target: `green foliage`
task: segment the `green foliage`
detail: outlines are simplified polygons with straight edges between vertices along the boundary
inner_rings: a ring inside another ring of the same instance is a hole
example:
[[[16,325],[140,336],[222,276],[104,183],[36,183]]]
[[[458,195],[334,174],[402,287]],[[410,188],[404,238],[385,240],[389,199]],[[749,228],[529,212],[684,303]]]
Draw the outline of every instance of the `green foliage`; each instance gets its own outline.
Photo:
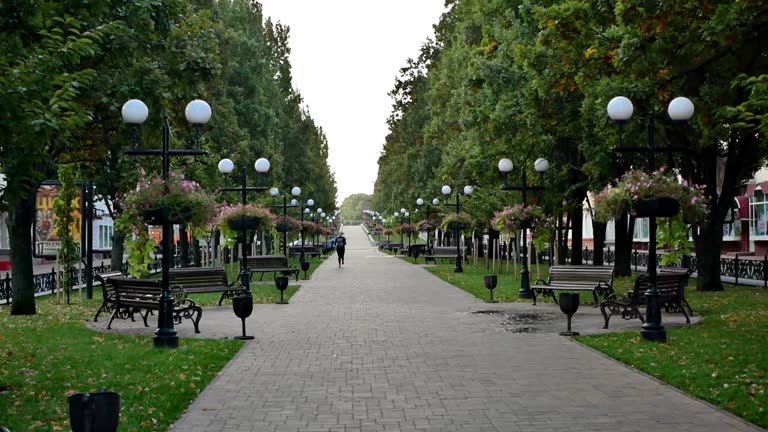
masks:
[[[344,199],[344,200],[340,207],[341,215],[348,220],[357,220],[363,218],[363,210],[367,210],[370,209],[370,204],[371,196],[369,195],[360,193],[351,195]]]
[[[59,179],[61,182],[61,188],[59,196],[54,200],[54,228],[59,238],[61,244],[58,250],[58,259],[59,263],[63,269],[64,273],[61,283],[67,290],[71,285],[71,273],[79,259],[78,250],[78,246],[73,237],[71,231],[71,226],[74,221],[72,213],[75,209],[71,206],[78,196],[78,188],[76,184],[75,173],[75,166],[70,165],[63,165],[59,167]]]
[[[659,247],[668,249],[667,253],[661,255],[661,264],[665,266],[672,266],[680,263],[683,256],[690,256],[693,244],[688,238],[689,227],[683,222],[682,215],[678,215],[674,217],[664,219],[665,223],[659,224],[658,231],[658,241]]]
[[[39,300],[40,313],[35,316],[14,317],[9,315],[7,307],[0,307],[0,326],[3,330],[0,352],[0,382],[5,388],[0,394],[0,409],[3,413],[3,425],[14,431],[33,430],[71,430],[65,398],[76,392],[94,392],[103,387],[119,393],[121,398],[120,431],[148,431],[167,430],[170,426],[236,353],[242,345],[240,341],[187,338],[181,339],[179,349],[167,350],[154,348],[150,337],[96,332],[85,327],[83,323],[91,318],[101,303],[101,295],[96,297],[81,304],[57,305],[51,295]]]

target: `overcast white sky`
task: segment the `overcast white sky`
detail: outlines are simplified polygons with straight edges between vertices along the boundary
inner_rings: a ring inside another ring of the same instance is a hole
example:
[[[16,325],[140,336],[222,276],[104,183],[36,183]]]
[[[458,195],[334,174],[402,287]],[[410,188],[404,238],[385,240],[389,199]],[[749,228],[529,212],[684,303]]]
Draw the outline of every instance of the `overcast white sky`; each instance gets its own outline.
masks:
[[[434,34],[432,26],[437,23],[444,8],[444,0],[261,0],[265,15],[290,27],[291,60],[294,87],[299,90],[314,120],[326,133],[329,144],[329,163],[336,176],[339,204],[348,196],[355,193],[372,193],[378,169],[377,161],[387,132],[386,120],[391,111],[392,101],[387,94],[392,89],[400,68],[405,66],[407,57],[416,58],[423,42]]]

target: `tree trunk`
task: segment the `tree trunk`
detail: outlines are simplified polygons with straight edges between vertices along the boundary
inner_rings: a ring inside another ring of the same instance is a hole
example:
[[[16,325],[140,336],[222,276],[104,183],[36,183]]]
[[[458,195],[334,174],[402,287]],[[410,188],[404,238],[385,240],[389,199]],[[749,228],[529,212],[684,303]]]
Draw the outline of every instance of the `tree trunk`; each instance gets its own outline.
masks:
[[[113,238],[111,258],[111,267],[112,271],[122,271],[124,250],[125,239],[123,235],[113,232]]]
[[[497,249],[495,246],[496,244],[497,246],[500,238],[500,233],[492,228],[489,228],[488,234],[489,238],[488,243],[489,248],[488,253],[488,258],[491,259],[495,258],[496,260],[500,260],[500,257],[498,256]]]
[[[202,257],[199,239],[195,238],[193,238],[192,247],[193,245],[193,266],[197,267],[201,267],[202,265]]]
[[[189,267],[189,243],[187,233],[187,229],[185,225],[179,225],[179,247],[180,265],[183,269]]]
[[[620,218],[615,220],[615,253],[614,276],[631,276],[632,272],[631,267],[632,242],[634,227],[634,218],[630,218],[628,213],[624,212]]]
[[[593,218],[592,222],[594,246],[593,265],[598,266],[602,266],[604,263],[604,251],[606,235],[607,223],[596,222]]]
[[[695,239],[695,247],[697,259],[697,290],[702,291],[723,291],[724,288],[720,276],[720,254],[722,239],[722,233],[720,229],[712,229],[713,226],[720,228],[721,225],[716,225],[709,223],[700,228],[699,232]]]
[[[35,210],[35,204],[36,188],[32,188],[32,191],[26,199],[9,202],[9,206],[12,210],[9,215],[8,222],[9,235],[12,267],[11,273],[13,281],[11,315],[36,315],[35,294],[33,276],[31,227]],[[9,187],[18,186],[14,185],[9,182]]]
[[[474,235],[477,240],[478,250],[477,249],[477,254],[478,258],[484,258],[485,254],[484,249],[482,244],[483,236],[482,232],[479,232],[479,234],[476,230]],[[495,230],[489,229],[489,239],[491,235],[491,234]]]
[[[581,265],[583,262],[583,255],[582,251],[583,245],[583,209],[580,205],[570,210],[572,223],[571,236],[571,265]]]

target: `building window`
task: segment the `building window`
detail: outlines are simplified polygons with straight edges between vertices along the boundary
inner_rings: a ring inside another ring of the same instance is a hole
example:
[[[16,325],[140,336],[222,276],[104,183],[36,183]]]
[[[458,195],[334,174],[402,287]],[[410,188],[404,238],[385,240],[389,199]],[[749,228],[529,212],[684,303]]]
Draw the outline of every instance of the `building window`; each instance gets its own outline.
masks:
[[[723,240],[728,241],[739,240],[741,237],[741,221],[738,217],[736,209],[731,209],[730,214],[726,218],[727,220],[731,220],[734,222],[723,224],[723,233],[722,231]]]
[[[768,229],[767,225],[768,217],[768,196],[760,189],[756,189],[753,197],[750,198],[750,233],[753,238],[764,237],[759,240],[764,240],[768,239]]]
[[[633,241],[649,241],[649,218],[640,218],[635,220],[634,226]]]
[[[99,249],[112,249],[113,225],[99,225]]]

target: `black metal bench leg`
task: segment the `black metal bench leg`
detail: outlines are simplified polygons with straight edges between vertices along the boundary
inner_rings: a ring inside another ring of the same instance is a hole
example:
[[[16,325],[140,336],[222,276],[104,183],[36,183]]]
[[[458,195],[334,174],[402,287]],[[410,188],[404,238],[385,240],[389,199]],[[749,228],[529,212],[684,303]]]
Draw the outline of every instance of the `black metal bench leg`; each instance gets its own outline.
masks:
[[[99,308],[97,311],[93,320],[94,322],[98,322],[97,321],[99,314],[106,311],[105,307],[106,305],[104,302]]]
[[[597,293],[594,289],[592,292],[594,301],[594,306],[595,308],[598,307],[599,302]]]
[[[532,299],[533,301],[533,305],[535,305],[537,304],[536,295],[536,291],[535,289],[531,289]]]
[[[218,302],[218,304],[220,307],[222,303],[225,298],[225,296],[227,293],[227,291],[223,292]]]
[[[199,327],[199,323],[201,319],[202,312],[202,308],[198,306],[194,307],[194,312],[196,312],[196,317],[192,319],[195,330],[195,333],[200,333]]]
[[[138,310],[139,314],[143,319],[145,327],[149,327],[147,320],[150,311],[148,310],[143,314],[142,315],[141,310]]]
[[[608,329],[610,315],[607,314],[605,309],[605,305],[601,305],[600,308],[602,314],[604,318],[604,325],[603,329]]]
[[[108,324],[107,329],[111,329],[111,324],[112,322],[118,314],[119,308],[115,308],[115,309],[113,312]]]

